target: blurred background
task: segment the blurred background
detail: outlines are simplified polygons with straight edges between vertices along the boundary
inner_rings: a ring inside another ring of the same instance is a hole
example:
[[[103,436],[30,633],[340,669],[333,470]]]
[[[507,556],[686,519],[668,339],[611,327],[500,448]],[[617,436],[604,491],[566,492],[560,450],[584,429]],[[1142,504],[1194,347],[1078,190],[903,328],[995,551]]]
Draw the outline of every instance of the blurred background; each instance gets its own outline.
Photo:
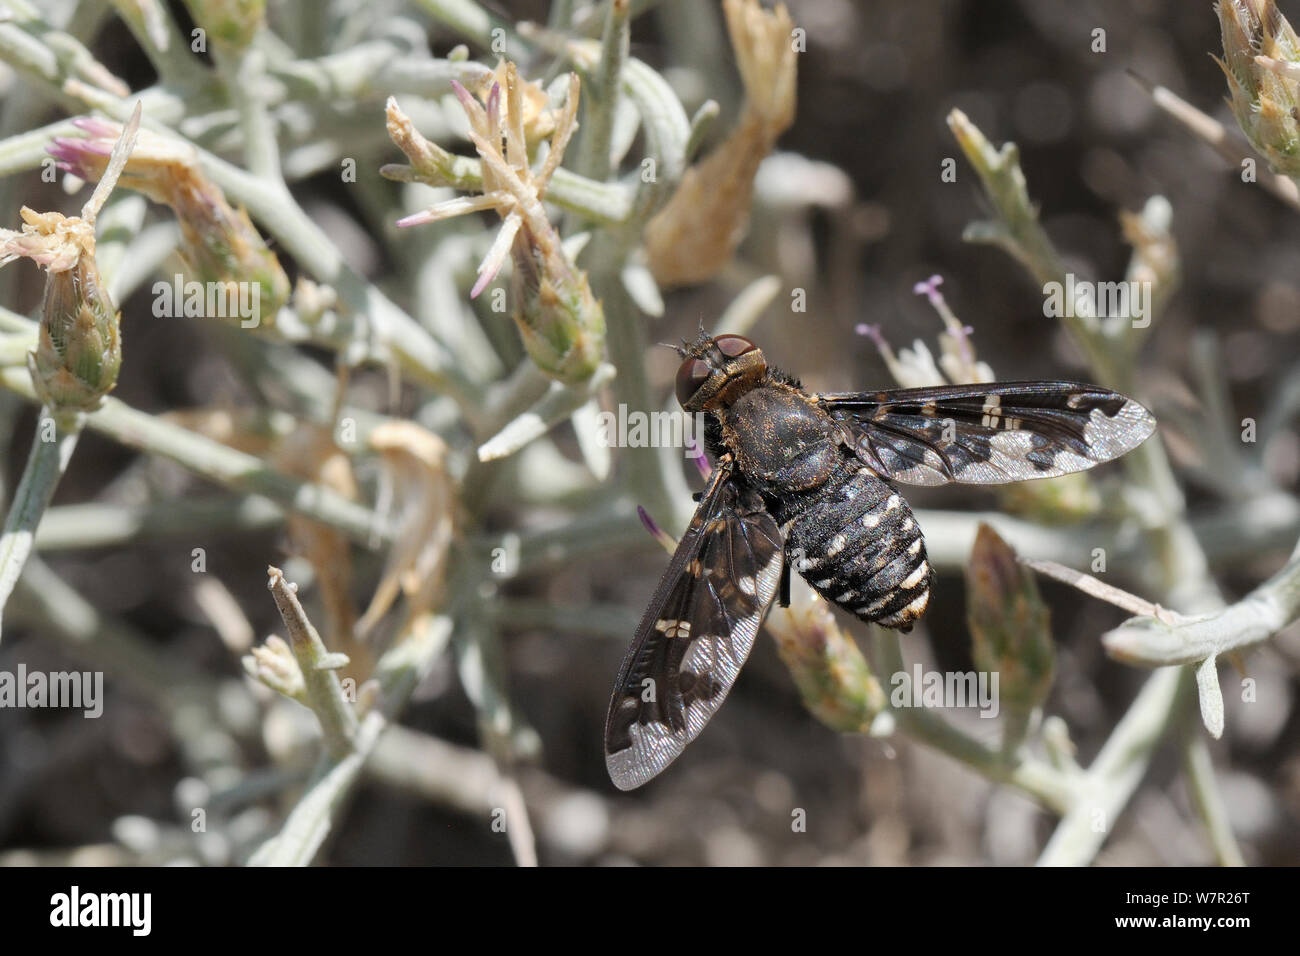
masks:
[[[1294,494],[1300,465],[1295,413],[1300,402],[1300,213],[1266,192],[1154,105],[1144,85],[1161,85],[1232,128],[1213,5],[1185,0],[790,0],[788,10],[808,42],[798,61],[797,116],[759,172],[749,231],[734,260],[711,281],[666,293],[663,317],[647,319],[649,341],[671,342],[714,320],[754,279],[775,274],[781,288],[749,333],[775,362],[815,390],[877,389],[894,383],[873,342],[854,328],[872,323],[896,350],[920,338],[933,348],[943,324],[914,284],[939,273],[944,296],[999,379],[1087,379],[1090,372],[1056,320],[1044,318],[1042,290],[1009,255],[961,239],[966,223],[989,216],[989,204],[944,119],[957,107],[995,144],[1013,140],[1044,226],[1076,275],[1120,279],[1131,256],[1117,218],[1159,194],[1169,201],[1183,278],[1141,351],[1136,396],[1155,411],[1201,541],[1225,598],[1235,600],[1282,567],[1300,528],[1293,509],[1249,506],[1258,489]],[[1032,864],[1057,817],[908,737],[836,734],[807,712],[769,637],[762,635],[725,708],[668,772],[638,792],[618,795],[606,777],[600,737],[613,676],[667,557],[648,535],[632,530],[601,549],[493,584],[488,573],[466,572],[457,587],[488,586],[483,600],[514,602],[495,639],[518,778],[542,864]],[[39,709],[0,712],[0,862],[237,861],[278,826],[315,758],[304,708],[272,700],[241,673],[239,640],[212,623],[224,615],[258,639],[283,628],[265,588],[265,565],[283,563],[313,609],[309,569],[293,564],[283,523],[271,517],[254,527],[135,534],[104,546],[46,545],[43,560],[99,614],[100,628],[122,628],[209,683],[226,727],[210,736],[222,773],[204,778],[157,703],[110,674],[103,718]],[[334,864],[510,864],[511,841],[439,778],[488,773],[482,700],[467,685],[465,655],[444,654],[421,681],[399,722],[448,746],[410,759],[446,761],[441,768],[388,769],[360,779],[319,860]],[[1228,816],[1248,864],[1300,863],[1300,717],[1295,709],[1300,633],[1292,627],[1240,660],[1259,693],[1243,705],[1235,663],[1223,662],[1227,731],[1210,746]],[[190,408],[249,409],[265,399],[239,369],[251,360],[201,319],[153,319],[147,283],[121,305],[125,361],[117,397],[151,413]],[[1128,708],[1149,672],[1108,659],[1098,639],[1128,614],[1057,583],[1042,583],[1057,649],[1056,678],[1044,711],[1064,718],[1085,767]],[[690,114],[708,97],[722,107],[704,152],[731,129],[743,96],[721,11],[711,0],[661,0],[634,18],[630,54],[662,72]],[[1176,749],[1164,744],[1096,859],[1099,864],[1208,864],[1215,858],[1195,816]],[[338,177],[334,157],[290,182],[295,198],[365,276],[409,307],[413,296],[376,207]],[[54,504],[179,501],[213,489],[179,467],[87,433]],[[928,618],[903,642],[909,659],[948,671],[972,669],[962,573],[942,565]],[[136,91],[156,77],[109,3],[60,3],[48,11]],[[1252,480],[1235,495],[1194,433],[1206,413],[1207,382],[1218,382],[1230,418],[1272,422],[1265,441],[1242,447]],[[39,617],[11,615],[0,651],[0,670],[85,667]],[[557,527],[585,509],[579,492],[561,508],[498,496],[475,506],[483,539]],[[347,107],[374,129],[343,147],[363,179],[401,156],[383,134],[382,91]],[[990,512],[1016,508],[1016,501],[987,491],[953,488],[908,491],[924,529],[926,510]],[[67,116],[5,71],[4,137]],[[4,181],[0,221],[14,225],[20,204],[72,211],[80,205],[30,172]],[[0,400],[8,490],[20,475],[36,409],[7,393]],[[376,3],[372,20],[408,16],[440,57],[465,39],[415,4]],[[383,369],[354,373],[355,402],[413,415],[423,400],[409,383],[392,406]],[[0,272],[5,305],[36,316],[43,276],[26,265]],[[678,360],[665,349],[644,356],[652,396],[667,402]],[[194,837],[187,812],[195,790],[227,801],[209,813],[209,833]],[[490,3],[503,21],[548,21],[548,3]],[[1108,569],[1107,582],[1142,592],[1137,550]],[[201,543],[220,592],[198,595],[189,555]],[[567,423],[553,433],[557,453],[576,468],[582,459]],[[379,573],[380,558],[357,554],[358,599]],[[1058,519],[1048,532],[1066,543],[1090,529]],[[481,310],[493,339],[510,337],[506,319]],[[574,607],[581,632],[543,612]],[[988,734],[973,714],[946,714],[976,734]],[[789,309],[792,289],[806,289],[807,312]],[[301,347],[324,371],[333,364],[325,350]],[[807,831],[791,830],[792,809],[806,810]],[[526,75],[545,76],[551,61],[538,55]],[[269,2],[273,30],[290,4]],[[956,159],[956,182],[940,177],[947,158]],[[471,44],[471,56],[491,66],[496,58]],[[169,5],[181,25],[191,22],[186,6]]]

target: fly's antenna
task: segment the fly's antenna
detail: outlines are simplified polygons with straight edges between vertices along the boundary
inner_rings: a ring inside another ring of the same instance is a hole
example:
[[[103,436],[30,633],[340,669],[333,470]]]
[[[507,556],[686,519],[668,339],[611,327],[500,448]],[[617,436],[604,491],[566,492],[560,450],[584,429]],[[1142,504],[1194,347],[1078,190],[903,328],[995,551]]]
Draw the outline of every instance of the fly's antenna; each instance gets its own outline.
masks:
[[[682,339],[682,344],[681,346],[669,343],[657,343],[658,346],[668,348],[673,350],[677,353],[679,357],[685,357],[687,353],[686,347],[688,344],[685,339]]]
[[[710,334],[706,331],[703,317],[701,313],[696,339],[692,344],[683,338],[682,341],[688,351],[700,349],[706,345],[711,339]]]

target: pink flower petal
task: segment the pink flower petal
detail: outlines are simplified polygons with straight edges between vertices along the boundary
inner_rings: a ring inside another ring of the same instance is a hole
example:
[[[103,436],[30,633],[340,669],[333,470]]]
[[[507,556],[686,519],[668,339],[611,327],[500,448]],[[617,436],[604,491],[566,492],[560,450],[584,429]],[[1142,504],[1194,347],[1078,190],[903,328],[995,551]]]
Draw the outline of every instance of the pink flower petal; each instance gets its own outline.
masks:
[[[499,261],[493,267],[482,272],[479,276],[471,290],[470,295],[471,299],[476,298],[496,277],[499,273],[503,262]]]
[[[451,85],[454,93],[468,114],[470,114],[474,105],[474,100],[472,96],[466,88],[456,80],[452,80]]]
[[[100,137],[105,137],[115,140],[119,134],[119,129],[113,124],[96,117],[85,116],[73,119],[73,125],[93,136]]]
[[[397,221],[395,226],[402,228],[425,224],[438,220],[432,210],[422,210],[422,211],[412,214]]]

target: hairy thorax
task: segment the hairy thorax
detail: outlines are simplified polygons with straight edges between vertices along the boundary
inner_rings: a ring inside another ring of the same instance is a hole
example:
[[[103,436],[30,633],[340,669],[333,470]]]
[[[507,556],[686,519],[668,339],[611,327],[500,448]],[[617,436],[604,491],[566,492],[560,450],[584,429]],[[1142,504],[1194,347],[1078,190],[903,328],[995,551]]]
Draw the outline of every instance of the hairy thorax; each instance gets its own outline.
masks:
[[[798,391],[787,386],[774,384],[752,388],[735,401],[723,419],[722,441],[733,453],[742,473],[764,490],[779,488],[787,492],[816,488],[828,479],[840,455],[840,435],[837,423]]]

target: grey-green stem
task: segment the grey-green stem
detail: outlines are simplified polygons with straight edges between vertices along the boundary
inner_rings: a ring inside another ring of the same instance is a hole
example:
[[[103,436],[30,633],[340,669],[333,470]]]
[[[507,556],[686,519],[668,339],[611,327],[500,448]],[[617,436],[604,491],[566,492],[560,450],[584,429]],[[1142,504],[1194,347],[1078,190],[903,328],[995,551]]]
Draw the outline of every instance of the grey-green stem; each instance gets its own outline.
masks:
[[[78,414],[63,414],[56,417],[47,406],[38,418],[36,432],[21,479],[9,508],[0,542],[0,615],[3,610],[33,549],[36,530],[74,451],[81,431],[82,417]]]

